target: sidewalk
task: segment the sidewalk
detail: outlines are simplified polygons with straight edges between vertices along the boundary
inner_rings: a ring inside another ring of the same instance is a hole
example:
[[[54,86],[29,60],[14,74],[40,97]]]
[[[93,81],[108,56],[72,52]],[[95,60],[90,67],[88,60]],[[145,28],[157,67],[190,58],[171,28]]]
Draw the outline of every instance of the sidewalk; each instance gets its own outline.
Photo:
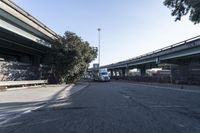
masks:
[[[55,93],[59,93],[59,96],[57,97],[64,97],[70,95],[71,95],[82,89],[82,86],[85,86],[89,84],[86,82],[79,82],[75,84],[71,84],[53,85],[48,85],[41,87],[42,86],[36,87],[32,86],[34,87],[16,89],[12,89],[5,91],[0,91],[0,103],[11,102],[31,102],[44,101],[52,98],[51,95],[52,97]]]
[[[3,124],[7,123],[12,120],[21,116],[22,115],[30,112],[44,107],[47,106],[53,102],[62,99],[66,99],[72,95],[83,89],[88,86],[89,83],[85,82],[79,82],[81,83],[66,85],[52,85],[44,87],[35,88],[35,87],[27,89],[26,89],[7,91],[0,92],[0,125]]]

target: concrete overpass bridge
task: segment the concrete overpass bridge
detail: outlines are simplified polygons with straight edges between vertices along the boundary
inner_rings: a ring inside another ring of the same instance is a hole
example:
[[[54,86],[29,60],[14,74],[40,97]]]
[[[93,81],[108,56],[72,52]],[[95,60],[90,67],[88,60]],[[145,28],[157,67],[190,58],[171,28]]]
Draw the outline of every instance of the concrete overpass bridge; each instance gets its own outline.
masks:
[[[171,76],[172,74],[174,78],[184,79],[185,80],[189,80],[188,77],[191,80],[195,80],[200,83],[200,36],[195,37],[166,47],[134,58],[115,63],[103,66],[100,67],[103,68],[107,68],[111,72],[111,76],[119,76],[123,77],[128,76],[128,74],[129,70],[135,68],[140,69],[140,75],[145,77],[146,73],[146,69],[157,68],[157,67],[162,65],[163,64],[170,66],[171,72]]]
[[[19,70],[14,70],[13,66],[12,69],[13,73],[19,72],[26,71],[27,66],[34,67],[39,70],[39,65],[42,64],[43,57],[47,50],[51,48],[52,44],[54,44],[56,39],[59,38],[57,34],[31,15],[12,2],[8,0],[1,0],[0,3],[0,58],[0,66],[2,72],[5,69],[1,67],[4,66],[10,66],[17,65],[17,69]],[[8,79],[8,71],[6,71],[7,75],[7,76],[1,72],[0,80],[11,80],[13,79]],[[20,69],[20,65],[22,68],[24,69]]]

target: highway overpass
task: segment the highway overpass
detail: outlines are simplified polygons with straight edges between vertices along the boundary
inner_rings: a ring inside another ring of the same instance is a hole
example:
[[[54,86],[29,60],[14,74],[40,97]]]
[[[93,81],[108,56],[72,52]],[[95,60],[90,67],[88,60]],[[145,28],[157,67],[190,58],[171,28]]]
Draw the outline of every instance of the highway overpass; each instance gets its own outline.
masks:
[[[30,74],[35,75],[34,79],[38,79],[40,77],[39,74],[33,74],[39,71],[40,64],[42,64],[43,57],[47,50],[51,48],[52,44],[55,44],[55,40],[59,37],[57,34],[31,15],[12,2],[8,0],[1,0],[0,3],[1,8],[0,9],[0,65],[1,71],[0,80],[21,80],[23,79],[12,78],[12,76],[9,77],[9,73],[13,73],[13,75],[19,75],[23,72],[25,76],[24,77],[25,79],[32,76],[26,74]],[[8,67],[10,68],[8,72]],[[21,78],[23,77],[17,76]]]
[[[100,67],[103,68],[107,68],[111,72],[111,76],[119,76],[123,77],[128,76],[128,74],[129,70],[135,68],[140,69],[141,76],[145,76],[146,75],[146,71],[147,69],[156,68],[161,65],[165,64],[171,67],[172,74],[174,78],[178,78],[184,80],[195,80],[200,83],[200,36],[198,36],[189,39],[166,47],[134,58],[115,63],[103,66]]]

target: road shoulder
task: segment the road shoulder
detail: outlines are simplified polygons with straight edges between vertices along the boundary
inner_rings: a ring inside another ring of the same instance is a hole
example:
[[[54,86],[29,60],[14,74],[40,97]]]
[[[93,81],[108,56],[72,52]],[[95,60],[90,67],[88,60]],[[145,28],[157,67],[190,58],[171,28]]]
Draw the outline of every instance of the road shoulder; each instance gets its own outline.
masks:
[[[150,87],[165,89],[168,89],[177,91],[192,92],[196,93],[200,93],[200,86],[188,85],[173,84],[161,83],[156,83],[142,82],[138,82],[123,80],[113,80],[113,82],[124,82],[136,85],[138,85]]]

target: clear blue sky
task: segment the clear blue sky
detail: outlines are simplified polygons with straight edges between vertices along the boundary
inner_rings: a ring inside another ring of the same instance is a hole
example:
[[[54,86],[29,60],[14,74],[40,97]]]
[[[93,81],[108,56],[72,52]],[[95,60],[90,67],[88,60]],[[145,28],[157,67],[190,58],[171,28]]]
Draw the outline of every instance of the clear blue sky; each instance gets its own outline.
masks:
[[[70,31],[74,32],[84,40],[88,41],[93,46],[98,46],[98,34],[97,29],[99,26],[102,30],[101,35],[101,64],[103,65],[113,63],[140,55],[184,40],[195,36],[200,35],[200,25],[195,25],[187,19],[189,17],[185,17],[179,22],[174,22],[174,18],[170,14],[170,10],[163,5],[163,0],[12,0],[18,5],[42,22],[57,33],[61,35],[66,31]]]

